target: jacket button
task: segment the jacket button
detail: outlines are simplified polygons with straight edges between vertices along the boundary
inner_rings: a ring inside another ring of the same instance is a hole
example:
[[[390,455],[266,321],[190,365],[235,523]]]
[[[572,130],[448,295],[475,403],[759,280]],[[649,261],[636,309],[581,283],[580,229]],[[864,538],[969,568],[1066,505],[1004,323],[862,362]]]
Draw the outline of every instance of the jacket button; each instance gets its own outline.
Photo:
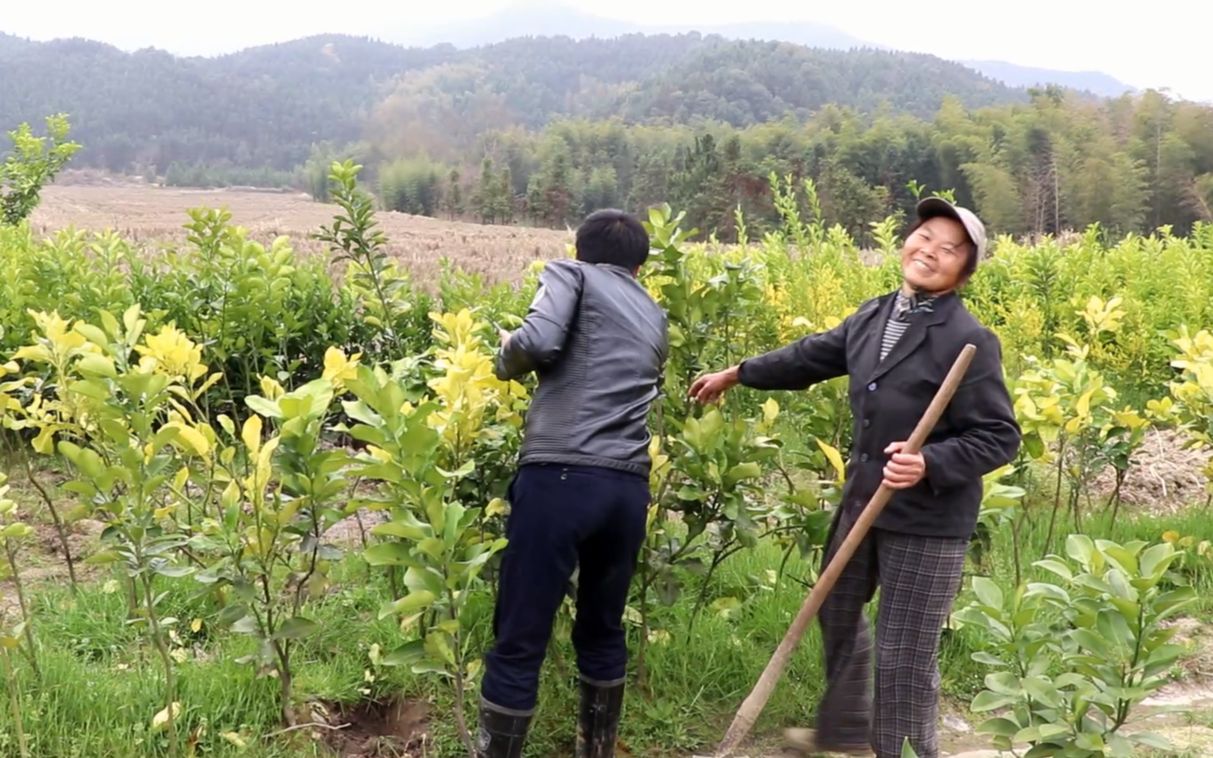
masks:
[[[865,418],[862,422],[862,427],[867,428],[871,426],[871,421],[869,418]]]
[[[860,457],[860,461],[866,463],[869,459],[869,454],[865,453],[863,453]]]
[[[874,382],[869,384],[867,388],[869,392],[874,392],[877,388],[877,384]]]

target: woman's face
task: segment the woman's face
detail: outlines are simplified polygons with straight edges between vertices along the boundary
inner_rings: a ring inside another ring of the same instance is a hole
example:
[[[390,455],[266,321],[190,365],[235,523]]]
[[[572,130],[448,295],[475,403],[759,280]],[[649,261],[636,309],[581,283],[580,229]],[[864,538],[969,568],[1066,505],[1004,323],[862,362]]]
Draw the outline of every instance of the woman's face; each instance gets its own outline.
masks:
[[[963,270],[968,259],[971,244],[963,227],[957,220],[943,216],[937,216],[927,220],[907,238],[901,256],[904,280],[916,290],[932,293],[943,293],[954,289],[962,283]]]

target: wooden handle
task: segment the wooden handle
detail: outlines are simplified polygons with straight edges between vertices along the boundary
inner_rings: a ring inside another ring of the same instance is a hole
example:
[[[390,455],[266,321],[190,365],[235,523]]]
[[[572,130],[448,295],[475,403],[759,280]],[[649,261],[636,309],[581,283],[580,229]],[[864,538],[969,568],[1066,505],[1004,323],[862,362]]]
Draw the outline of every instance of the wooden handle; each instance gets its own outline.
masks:
[[[718,758],[729,757],[747,735],[763,709],[788,663],[792,653],[845,567],[894,493],[882,482],[807,597],[800,610],[751,692],[743,702],[716,752]],[[976,347],[972,344],[966,344],[906,443],[903,452],[918,453],[955,393],[971,363]]]

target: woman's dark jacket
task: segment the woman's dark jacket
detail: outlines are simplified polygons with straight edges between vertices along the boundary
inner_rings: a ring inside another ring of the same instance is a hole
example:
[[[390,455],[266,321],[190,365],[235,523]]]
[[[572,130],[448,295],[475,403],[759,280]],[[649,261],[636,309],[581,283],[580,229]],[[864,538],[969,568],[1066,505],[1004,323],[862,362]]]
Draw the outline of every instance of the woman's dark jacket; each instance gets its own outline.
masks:
[[[761,390],[798,390],[845,374],[850,377],[849,394],[853,417],[853,439],[841,510],[862,509],[881,484],[889,443],[907,440],[966,342],[978,348],[964,380],[922,450],[926,465],[926,477],[914,487],[896,492],[875,524],[877,528],[908,534],[969,539],[974,532],[983,492],[983,475],[1015,459],[1022,438],[1003,377],[998,337],[975,320],[953,292],[937,298],[931,311],[911,314],[909,327],[884,360],[880,359],[882,334],[893,309],[896,292],[865,303],[835,329],[810,336],[740,364],[740,384]]]

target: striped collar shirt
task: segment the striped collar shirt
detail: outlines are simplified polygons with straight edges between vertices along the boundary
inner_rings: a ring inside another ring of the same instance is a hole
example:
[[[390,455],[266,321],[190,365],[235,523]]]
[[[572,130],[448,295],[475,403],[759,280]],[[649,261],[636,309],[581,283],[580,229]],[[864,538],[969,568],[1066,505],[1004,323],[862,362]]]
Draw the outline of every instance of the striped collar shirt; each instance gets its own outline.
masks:
[[[907,330],[910,324],[910,318],[915,314],[932,311],[937,296],[916,294],[908,297],[898,290],[892,312],[885,325],[885,329],[882,338],[880,359],[883,361]]]

